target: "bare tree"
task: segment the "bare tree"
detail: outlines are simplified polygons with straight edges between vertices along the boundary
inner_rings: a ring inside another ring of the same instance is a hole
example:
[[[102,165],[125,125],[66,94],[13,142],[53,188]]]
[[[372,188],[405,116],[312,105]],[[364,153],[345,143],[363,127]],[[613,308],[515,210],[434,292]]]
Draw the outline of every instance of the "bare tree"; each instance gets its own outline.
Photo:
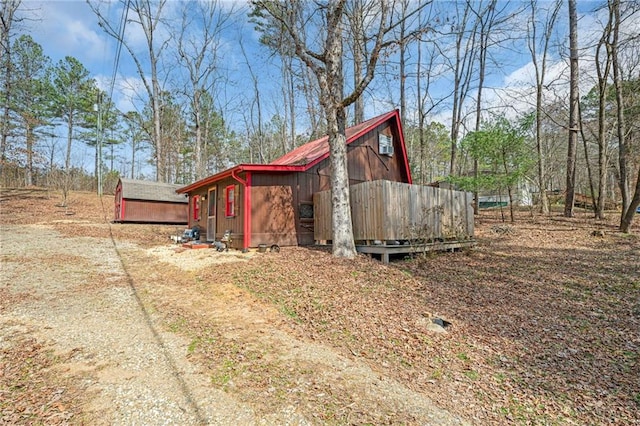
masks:
[[[473,18],[472,7],[472,3],[467,1],[461,7],[459,3],[456,3],[456,15],[454,21],[451,25],[451,29],[455,37],[455,50],[454,59],[451,68],[453,72],[453,93],[451,129],[451,151],[450,174],[454,175],[458,174],[458,140],[463,120],[463,105],[468,96],[473,74],[473,67],[477,50],[476,35],[476,29],[477,23]]]
[[[580,123],[579,122],[579,99],[578,80],[579,76],[578,61],[579,55],[578,46],[577,21],[576,0],[569,0],[570,46],[570,85],[569,128],[566,175],[566,187],[564,213],[565,217],[572,217],[573,213],[575,193],[576,163],[577,143]]]
[[[167,183],[169,175],[169,169],[167,165],[168,152],[163,143],[165,139],[162,134],[161,117],[161,106],[162,88],[160,82],[160,61],[164,51],[170,40],[169,35],[162,36],[161,26],[163,22],[163,10],[168,0],[119,0],[127,13],[125,20],[128,24],[137,24],[144,34],[146,46],[146,58],[142,56],[126,38],[123,29],[114,26],[100,8],[100,1],[89,1],[89,5],[97,16],[99,24],[107,34],[122,44],[126,48],[134,62],[139,76],[144,86],[151,108],[153,125],[151,134],[152,144],[155,150],[156,168],[156,180]]]
[[[597,135],[598,151],[598,194],[595,205],[595,217],[602,219],[604,215],[604,202],[606,179],[608,164],[608,154],[607,150],[608,142],[608,138],[606,114],[608,107],[608,97],[610,86],[610,76],[612,65],[612,57],[611,53],[614,18],[613,10],[610,7],[607,21],[604,27],[603,32],[596,46],[595,61],[597,77],[598,101]]]
[[[608,3],[610,12],[613,20],[612,29],[611,42],[609,47],[610,51],[613,70],[613,81],[615,89],[616,99],[617,127],[618,144],[619,166],[619,185],[622,201],[622,214],[621,218],[624,218],[630,202],[630,195],[628,165],[628,145],[626,139],[626,124],[624,110],[622,79],[620,71],[619,50],[621,14],[620,13],[620,0],[609,0]]]
[[[347,10],[347,17],[351,29],[352,37],[347,39],[348,44],[350,45],[353,57],[353,83],[355,88],[362,76],[366,57],[365,22],[366,16],[365,11],[372,5],[366,4],[361,0],[353,0],[346,4]],[[361,96],[354,101],[354,124],[364,121],[364,98]]]
[[[406,87],[407,74],[406,67],[407,48],[408,50],[410,40],[406,39],[407,27],[405,18],[410,6],[410,0],[403,0],[401,4],[401,10],[400,53],[400,113],[401,120],[404,124],[407,120]]]
[[[629,183],[631,171],[629,165],[631,153],[631,148],[627,139],[629,135],[625,113],[622,65],[620,58],[621,34],[621,28],[623,21],[637,12],[637,3],[631,2],[627,5],[626,14],[622,14],[620,0],[608,0],[609,10],[613,12],[614,23],[612,27],[612,33],[611,53],[613,72],[613,79],[616,95],[616,108],[619,164],[619,183],[622,199],[622,210],[619,229],[623,232],[629,232],[636,210],[640,204],[640,167],[638,167],[638,174],[633,196],[630,195],[630,187]],[[631,36],[637,40],[637,35]]]
[[[0,10],[0,49],[2,60],[1,66],[2,72],[2,115],[0,126],[0,174],[3,169],[6,156],[7,143],[10,131],[10,100],[13,88],[12,86],[13,78],[12,51],[11,53],[13,31],[15,23],[21,21],[16,17],[16,13],[20,7],[22,2],[21,0],[3,0]]]
[[[531,0],[530,6],[531,10],[531,17],[529,21],[528,41],[528,45],[534,67],[536,80],[536,106],[535,131],[537,162],[537,174],[540,199],[540,212],[544,214],[549,214],[549,203],[547,195],[547,175],[545,154],[543,152],[542,128],[543,114],[543,97],[545,90],[549,49],[554,27],[562,4],[560,0],[556,0],[554,4],[548,9],[546,17],[541,23],[536,16],[539,9],[538,0]],[[542,24],[542,33],[538,40],[538,26]]]
[[[251,78],[253,93],[253,97],[250,102],[250,107],[245,109],[244,120],[245,118],[245,128],[247,129],[250,148],[250,161],[255,162],[257,155],[257,162],[264,163],[266,156],[264,150],[264,135],[261,99],[261,94],[257,75],[254,71],[253,67],[245,49],[242,41],[240,41],[239,46],[244,57],[249,74]],[[252,139],[257,139],[254,145]]]
[[[219,68],[221,59],[219,55],[222,33],[231,23],[231,19],[234,13],[234,8],[224,9],[218,0],[208,2],[184,3],[179,37],[177,43],[178,60],[188,73],[188,87],[185,94],[189,101],[194,130],[194,137],[195,179],[198,180],[205,177],[207,172],[207,139],[203,137],[203,129],[207,124],[202,122],[207,118],[203,113],[203,94],[215,92],[216,72]]]
[[[411,158],[415,167],[413,171],[414,181],[424,184],[432,181],[438,176],[444,176],[449,169],[450,132],[443,124],[432,122],[428,124],[427,119],[430,114],[446,101],[445,97],[434,99],[431,92],[431,85],[433,81],[442,76],[443,71],[437,71],[441,66],[442,53],[437,36],[433,36],[436,32],[430,32],[422,35],[417,45],[416,60],[414,75],[408,74],[408,77],[415,77],[415,83],[417,111],[417,150],[413,150],[414,154]],[[434,8],[420,9],[418,21],[422,21],[431,22],[439,23],[439,19],[434,16]],[[445,158],[446,167],[439,163]],[[408,129],[406,121],[402,124]],[[442,151],[446,144],[446,152]],[[426,11],[428,15],[421,15]]]
[[[386,1],[377,2],[373,9],[377,14],[369,16],[366,39],[370,41],[371,45],[363,74],[351,92],[345,95],[344,90],[343,55],[344,39],[350,37],[346,32],[346,0],[336,0],[322,6],[289,1],[253,1],[254,8],[260,11],[267,22],[274,22],[290,37],[295,49],[295,55],[313,71],[321,90],[320,102],[326,115],[330,152],[332,205],[333,245],[334,256],[351,258],[356,255],[350,209],[349,182],[347,164],[346,129],[346,108],[357,100],[374,77],[376,66],[382,52],[389,47],[399,44],[392,31],[401,23],[394,21],[390,3]],[[419,5],[407,18],[414,16],[423,5]],[[424,29],[418,25],[413,37]],[[309,32],[314,32],[315,37],[306,37]]]
[[[144,143],[148,143],[148,139],[144,137],[148,134],[143,130],[144,126],[143,120],[140,114],[134,111],[131,111],[123,114],[123,120],[125,128],[124,130],[124,134],[131,147],[131,161],[130,178],[135,180],[136,172],[137,153],[144,148]]]
[[[477,35],[477,61],[478,77],[476,101],[476,110],[475,131],[479,131],[481,127],[483,107],[482,104],[482,98],[487,70],[487,60],[489,49],[502,41],[494,36],[500,26],[511,19],[513,14],[503,14],[507,8],[507,4],[498,9],[498,4],[497,0],[491,0],[485,5],[481,2],[477,3],[478,9],[470,8],[476,17],[477,23],[476,27]],[[474,201],[473,203],[474,213],[478,214],[478,193],[476,189],[474,192]],[[473,165],[473,172],[476,179],[478,178],[478,160],[474,158]],[[514,14],[519,13],[516,10]]]

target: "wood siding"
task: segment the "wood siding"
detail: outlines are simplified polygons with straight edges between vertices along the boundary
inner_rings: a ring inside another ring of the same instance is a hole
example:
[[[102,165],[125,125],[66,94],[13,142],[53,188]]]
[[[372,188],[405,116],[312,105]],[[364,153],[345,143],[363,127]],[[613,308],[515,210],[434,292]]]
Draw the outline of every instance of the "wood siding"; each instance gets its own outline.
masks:
[[[252,175],[251,198],[252,209],[251,216],[252,221],[251,226],[252,231],[251,240],[251,245],[256,246],[260,244],[274,244],[289,246],[298,244],[296,225],[297,221],[298,181],[296,174],[292,173],[283,174],[256,174]]]
[[[189,227],[199,226],[201,233],[201,239],[206,239],[208,224],[208,218],[209,214],[208,210],[209,202],[207,199],[210,189],[216,189],[215,217],[216,219],[215,230],[215,236],[214,240],[218,240],[222,238],[226,230],[231,230],[232,242],[231,246],[234,248],[242,248],[244,235],[243,225],[244,223],[244,203],[245,187],[233,178],[227,178],[205,187],[199,188],[189,194]],[[230,186],[234,186],[235,198],[233,216],[226,216],[226,188]],[[200,212],[198,219],[194,218],[194,209],[193,205],[195,196],[199,196]]]
[[[373,181],[352,186],[350,191],[354,232],[354,240],[366,242],[396,240],[431,241],[438,239],[449,240],[462,240],[472,238],[474,234],[474,223],[471,193],[388,181]],[[332,240],[331,207],[331,198],[329,190],[314,194],[314,234],[317,241]]]
[[[386,123],[368,132],[353,142],[348,147],[348,165],[350,184],[354,184],[381,179],[400,182],[407,182],[408,178],[404,165],[399,154],[401,148],[399,143],[400,137],[395,128]],[[393,136],[394,154],[390,156],[389,155],[379,154],[379,134]]]
[[[118,222],[168,223],[183,224],[187,224],[187,204],[181,203],[177,204],[173,203],[143,200],[134,200],[122,199],[119,204],[120,213],[117,218]]]

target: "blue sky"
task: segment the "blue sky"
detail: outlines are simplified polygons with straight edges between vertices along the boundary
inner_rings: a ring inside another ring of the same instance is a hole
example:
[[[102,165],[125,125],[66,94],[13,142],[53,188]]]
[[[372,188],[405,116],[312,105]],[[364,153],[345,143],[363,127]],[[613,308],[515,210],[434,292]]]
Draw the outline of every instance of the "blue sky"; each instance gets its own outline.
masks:
[[[23,0],[23,16],[29,16],[29,20],[24,22],[23,32],[31,34],[34,39],[43,46],[45,53],[55,62],[69,55],[78,58],[101,84],[105,84],[110,80],[113,70],[116,47],[115,41],[107,35],[97,26],[97,19],[85,0]],[[253,63],[257,65],[265,83],[265,91],[268,86],[268,81],[277,78],[277,69],[271,66],[268,52],[256,42],[258,36],[247,19],[239,19],[236,25],[227,32],[226,36],[229,47],[225,63],[233,77],[241,88],[247,89],[242,77],[247,72],[237,46],[238,40],[242,38],[245,48]],[[526,46],[522,45],[514,51],[510,51],[503,61],[501,73],[493,73],[490,78],[490,85],[498,87],[529,79],[530,58]],[[598,3],[594,1],[578,1],[581,14],[581,35],[598,27],[593,16],[590,12]],[[118,80],[137,80],[138,76],[127,52],[123,48],[118,71]],[[223,2],[228,7],[247,10],[246,2],[227,0]],[[109,8],[114,19],[119,18],[119,3],[113,0]],[[130,37],[135,38],[137,33],[130,26],[127,31]],[[559,26],[566,27],[566,18],[561,15]],[[125,100],[120,100],[119,105],[126,106]],[[448,87],[440,88],[434,88],[446,91]],[[516,6],[521,2],[513,2]]]
[[[113,72],[116,44],[97,24],[97,18],[84,0],[51,0],[47,1],[23,0],[23,15],[30,18],[23,23],[22,32],[30,34],[54,63],[68,55],[79,59],[106,91]],[[237,124],[242,121],[242,101],[253,97],[252,85],[244,59],[238,47],[241,40],[259,78],[261,94],[268,118],[278,110],[281,97],[277,84],[280,80],[275,60],[271,58],[268,51],[258,43],[258,35],[243,12],[237,20],[224,34],[224,66],[229,82],[219,96],[219,103],[237,116],[227,118]],[[499,65],[493,69],[487,80],[488,87],[484,94],[487,103],[511,105],[514,111],[523,111],[530,107],[529,94],[533,76],[530,57],[525,44],[522,43],[494,56]],[[123,48],[114,91],[114,101],[121,110],[126,111],[141,106],[134,95],[139,88],[140,79],[127,51]],[[393,78],[390,83],[377,78],[365,94],[367,107],[365,119],[397,107],[397,96]],[[601,26],[592,10],[598,3],[594,1],[579,1],[581,45],[587,45]],[[555,51],[551,55],[550,73],[560,77],[566,74],[566,61]],[[433,82],[432,91],[434,95],[448,93],[451,89],[451,77],[446,74]],[[434,112],[431,119],[448,124],[450,112],[445,102],[442,108]],[[561,13],[558,28],[558,41],[562,41],[567,28],[566,5]],[[105,3],[115,22],[120,16],[120,3],[115,0]],[[228,0],[223,2],[225,8],[247,9],[246,2]],[[581,65],[584,69],[583,77],[587,86],[592,67],[586,59]],[[127,36],[131,41],[140,40],[140,34],[132,27],[128,27]],[[640,32],[640,19],[636,19],[627,31]],[[446,11],[451,3],[440,1],[437,7]],[[177,3],[168,1],[168,14]],[[524,6],[523,2],[512,2],[509,7]],[[91,152],[88,148],[86,153],[77,153],[80,157]],[[81,160],[85,166],[88,160]]]
[[[102,86],[107,86],[112,76],[117,45],[114,39],[107,35],[98,25],[98,19],[84,0],[51,0],[47,1],[25,0],[23,9],[30,18],[25,24],[24,32],[28,33],[43,47],[44,51],[54,63],[68,55],[78,58]],[[240,22],[226,34],[228,43],[235,44],[241,36],[252,57],[257,58],[263,53],[258,50],[257,36],[249,23]],[[130,56],[126,50],[122,49],[117,76],[119,88],[127,93],[126,84],[119,84],[120,81],[137,81],[139,77]],[[143,44],[143,35],[132,25],[128,25],[126,33],[134,46]],[[105,8],[109,13],[115,23],[121,16],[121,6],[117,1],[104,2],[109,6]],[[234,1],[223,1],[224,7],[239,9],[246,8],[246,3]],[[127,109],[127,100],[115,92],[114,97],[122,109]],[[238,72],[238,57],[225,61],[226,65],[235,67],[229,71]],[[169,1],[166,9],[170,13],[173,2]]]

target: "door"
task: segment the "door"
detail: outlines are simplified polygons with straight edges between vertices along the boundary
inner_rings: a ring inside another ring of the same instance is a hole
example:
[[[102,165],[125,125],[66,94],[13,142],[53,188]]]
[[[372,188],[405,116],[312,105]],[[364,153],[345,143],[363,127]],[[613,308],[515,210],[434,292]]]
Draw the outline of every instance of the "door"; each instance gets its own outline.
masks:
[[[207,241],[215,241],[216,229],[216,188],[209,189],[207,200]]]

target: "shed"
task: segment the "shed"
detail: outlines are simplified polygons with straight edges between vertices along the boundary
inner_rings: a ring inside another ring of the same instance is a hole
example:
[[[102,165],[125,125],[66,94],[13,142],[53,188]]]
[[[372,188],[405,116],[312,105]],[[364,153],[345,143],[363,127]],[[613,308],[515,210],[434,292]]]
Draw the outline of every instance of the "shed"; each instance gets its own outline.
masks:
[[[257,247],[261,244],[276,244],[285,246],[314,244],[314,206],[313,195],[317,192],[330,189],[330,169],[328,135],[301,146],[269,164],[241,164],[179,189],[179,193],[189,194],[189,227],[199,226],[207,241],[219,240],[226,231],[231,231],[233,248]],[[346,129],[347,157],[350,185],[375,180],[384,180],[408,183],[412,182],[400,119],[398,110],[394,110]]]
[[[179,185],[121,178],[116,185],[115,194],[115,209],[114,222],[160,223],[173,224],[188,224],[188,200],[186,196],[175,191],[182,185]]]

